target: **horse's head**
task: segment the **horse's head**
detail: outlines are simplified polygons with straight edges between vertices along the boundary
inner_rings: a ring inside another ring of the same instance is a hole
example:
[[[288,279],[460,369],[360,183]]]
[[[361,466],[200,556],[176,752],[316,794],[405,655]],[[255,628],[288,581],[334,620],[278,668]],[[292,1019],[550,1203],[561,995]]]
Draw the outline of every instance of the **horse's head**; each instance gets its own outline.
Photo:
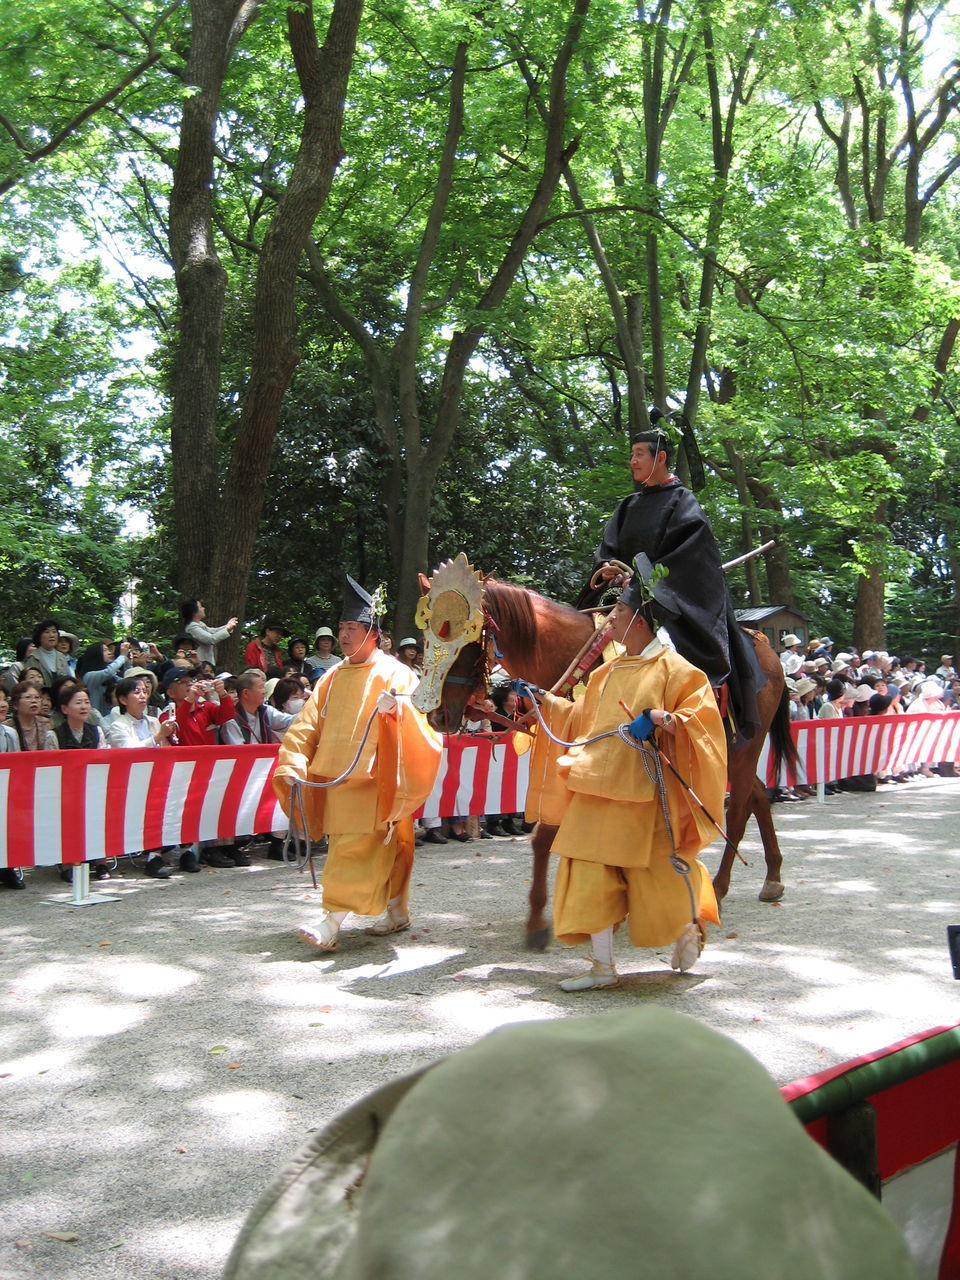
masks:
[[[486,657],[484,640],[483,575],[470,566],[463,552],[456,559],[442,563],[429,580],[421,575],[422,594],[415,619],[425,638],[423,677],[413,697],[414,706],[426,714],[433,727],[441,731],[454,732],[459,728],[466,705],[476,692],[482,696],[486,679]]]
[[[415,618],[425,633],[424,676],[414,696],[414,704],[427,714],[434,728],[449,732],[458,731],[467,702],[484,697],[489,667],[494,658],[512,676],[523,677],[545,688],[554,688],[590,639],[594,627],[589,617],[519,586],[484,577],[469,565],[464,553],[440,566],[431,579],[420,577],[424,593]]]

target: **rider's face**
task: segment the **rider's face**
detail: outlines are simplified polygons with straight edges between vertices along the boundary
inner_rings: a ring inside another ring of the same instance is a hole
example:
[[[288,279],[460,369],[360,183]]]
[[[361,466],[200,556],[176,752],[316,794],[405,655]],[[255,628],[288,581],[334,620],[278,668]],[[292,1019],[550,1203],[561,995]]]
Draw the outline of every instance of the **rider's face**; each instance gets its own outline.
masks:
[[[630,458],[630,467],[635,483],[647,483],[654,469],[657,457],[646,443],[640,442],[632,446]]]

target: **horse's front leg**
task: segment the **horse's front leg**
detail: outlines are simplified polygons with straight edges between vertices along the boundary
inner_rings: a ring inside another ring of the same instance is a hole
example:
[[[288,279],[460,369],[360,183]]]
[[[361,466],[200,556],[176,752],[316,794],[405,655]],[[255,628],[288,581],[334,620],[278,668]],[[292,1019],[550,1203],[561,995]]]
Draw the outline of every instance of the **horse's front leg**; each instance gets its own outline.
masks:
[[[550,927],[544,915],[548,897],[547,878],[550,850],[558,828],[539,823],[535,828],[531,838],[533,857],[532,875],[529,896],[529,913],[526,925],[526,949],[541,951],[545,950],[550,940]]]
[[[762,841],[766,866],[766,878],[759,896],[760,901],[771,902],[779,900],[783,895],[785,887],[781,880],[783,860],[772,816],[770,804],[765,787],[758,777],[755,781],[752,797],[752,808],[757,821]]]

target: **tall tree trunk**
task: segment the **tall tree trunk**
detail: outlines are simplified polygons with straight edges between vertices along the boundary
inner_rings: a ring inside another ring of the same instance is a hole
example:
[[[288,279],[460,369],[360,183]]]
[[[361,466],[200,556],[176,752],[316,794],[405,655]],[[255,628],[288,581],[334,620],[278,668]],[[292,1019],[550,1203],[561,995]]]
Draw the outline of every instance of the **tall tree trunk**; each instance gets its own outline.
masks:
[[[311,4],[288,9],[288,34],[305,106],[300,145],[290,176],[265,236],[258,266],[254,304],[255,343],[251,373],[225,483],[209,596],[215,614],[244,613],[250,567],[283,399],[300,356],[296,336],[295,291],[298,271],[314,222],[327,197],[341,156],[341,132],[345,97],[364,0],[335,0],[323,48],[318,47]]]
[[[853,625],[853,642],[861,652],[866,648],[881,649],[885,646],[885,573],[879,561],[866,565],[866,572],[859,577]],[[887,516],[887,505],[885,501],[877,510],[877,526],[883,529]]]
[[[188,91],[185,96],[170,202],[169,242],[180,306],[178,340],[172,375],[171,448],[173,511],[179,588],[186,596],[207,596],[218,509],[218,460],[217,431],[226,275],[217,253],[212,225],[214,137],[223,82],[235,48],[260,7],[254,0],[191,0],[191,43],[184,78]]]
[[[781,538],[785,522],[779,499],[772,488],[755,477],[747,476],[758,524],[761,544],[771,541],[775,544],[763,557],[765,566],[767,583],[766,600],[768,604],[793,606],[794,598],[787,546]]]

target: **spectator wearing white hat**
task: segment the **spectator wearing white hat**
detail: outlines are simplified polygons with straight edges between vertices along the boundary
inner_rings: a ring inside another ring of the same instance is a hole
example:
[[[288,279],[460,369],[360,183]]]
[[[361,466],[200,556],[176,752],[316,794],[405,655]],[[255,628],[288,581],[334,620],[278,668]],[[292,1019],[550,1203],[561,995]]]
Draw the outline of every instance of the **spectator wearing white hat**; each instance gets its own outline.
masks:
[[[862,676],[868,675],[877,678],[881,677],[884,673],[883,660],[889,661],[889,656],[883,651],[865,650],[862,656],[863,664],[861,671]]]
[[[401,640],[396,655],[399,661],[413,670],[418,672],[422,671],[421,643],[412,635]]]
[[[937,678],[946,688],[950,685],[952,681],[958,678],[957,672],[954,667],[954,657],[950,654],[945,654],[941,656],[940,665],[934,673]]]
[[[803,675],[810,676],[817,674],[828,674],[831,670],[831,662],[826,656],[819,656],[812,659],[808,659],[803,665]]]
[[[853,673],[855,666],[851,653],[844,652],[840,652],[835,657],[829,668],[830,674],[835,675],[841,675],[847,672]]]
[[[66,657],[71,676],[76,674],[77,652],[79,645],[79,638],[74,634],[60,629],[57,648]]]
[[[315,631],[314,642],[314,653],[305,658],[305,664],[311,673],[311,677],[315,678],[331,668],[338,665],[341,660],[334,655],[335,639],[333,631],[329,626],[321,626]]]
[[[786,686],[790,698],[789,711],[790,722],[805,721],[816,718],[812,702],[818,687],[814,679],[804,676],[795,681],[787,677]],[[773,799],[781,801],[794,801],[806,799],[816,793],[807,783],[805,766],[802,759],[798,759],[796,769],[797,783],[795,787],[779,786]]]
[[[787,785],[786,761],[781,766],[777,787],[768,790],[768,799],[772,803],[801,801],[802,797],[796,793],[792,786]],[[800,717],[799,701],[796,682],[788,675],[785,680],[785,685],[789,700],[788,712],[791,722]]]
[[[852,713],[855,716],[861,716],[870,714],[869,704],[874,691],[870,684],[866,683],[862,683],[856,687],[853,700]]]
[[[800,653],[792,650],[787,650],[780,655],[780,659],[783,670],[786,677],[791,678],[803,672],[804,662]]]
[[[915,713],[936,714],[943,714],[945,710],[943,703],[943,687],[938,680],[929,677],[924,679],[915,687],[912,701],[910,705],[910,711]]]
[[[887,710],[893,700],[888,695],[875,693],[871,682],[864,682],[855,688],[850,713],[854,717],[875,715]],[[876,772],[848,776],[839,780],[839,790],[851,792],[876,792],[878,783],[892,780],[887,776],[879,777]]]
[[[946,713],[946,708],[943,701],[944,689],[938,679],[931,677],[926,677],[915,687],[912,701],[909,706],[909,712],[915,714],[929,714],[940,715]],[[919,764],[919,773],[926,778],[932,778],[938,775],[930,767],[930,762],[924,761]]]
[[[816,681],[808,676],[804,676],[796,682],[796,689],[798,697],[798,704],[802,713],[797,719],[811,719],[815,718],[812,706],[818,686]]]

